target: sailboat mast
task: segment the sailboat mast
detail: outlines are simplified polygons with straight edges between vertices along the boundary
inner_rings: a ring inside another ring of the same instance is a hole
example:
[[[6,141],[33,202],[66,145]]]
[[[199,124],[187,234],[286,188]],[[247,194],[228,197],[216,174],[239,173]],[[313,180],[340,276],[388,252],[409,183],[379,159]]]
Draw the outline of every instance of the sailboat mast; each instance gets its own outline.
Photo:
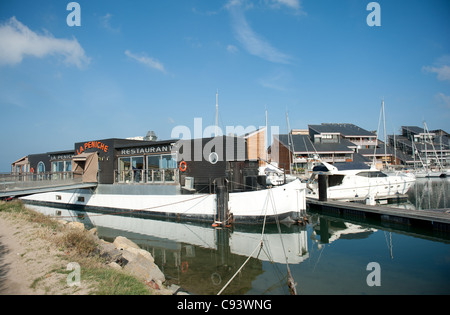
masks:
[[[217,138],[218,134],[218,89],[216,92],[216,108],[215,125],[215,135]]]
[[[385,113],[384,98],[382,101],[383,122],[384,136],[384,157],[386,170],[388,168],[387,163],[387,151],[386,136],[386,132],[385,117]]]
[[[269,160],[268,155],[268,120],[267,105],[265,108],[265,140],[264,138],[265,143],[264,148],[265,148],[266,158],[265,156],[266,162]]]

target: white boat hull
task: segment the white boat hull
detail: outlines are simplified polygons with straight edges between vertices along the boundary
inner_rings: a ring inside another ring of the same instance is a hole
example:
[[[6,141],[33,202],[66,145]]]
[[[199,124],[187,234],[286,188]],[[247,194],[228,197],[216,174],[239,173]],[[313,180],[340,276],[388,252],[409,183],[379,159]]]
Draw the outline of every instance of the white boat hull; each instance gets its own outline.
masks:
[[[117,194],[102,194],[93,192],[87,189],[77,189],[77,190],[53,192],[37,194],[21,198],[25,203],[70,209],[138,216],[142,217],[149,216],[173,219],[213,222],[216,214],[216,194],[199,194],[147,195]],[[259,223],[266,217],[270,221],[276,218],[281,219],[289,217],[294,218],[302,211],[306,211],[306,185],[297,180],[288,184],[269,189],[248,192],[230,193],[228,205],[235,223]]]
[[[327,190],[327,199],[344,200],[366,199],[370,197],[377,199],[385,198],[400,195],[405,195],[415,181],[415,178],[411,176],[390,176],[383,178],[367,178],[367,180],[355,177],[349,177],[348,180],[337,186],[329,187]],[[307,197],[318,199],[318,189],[315,184],[308,192]]]

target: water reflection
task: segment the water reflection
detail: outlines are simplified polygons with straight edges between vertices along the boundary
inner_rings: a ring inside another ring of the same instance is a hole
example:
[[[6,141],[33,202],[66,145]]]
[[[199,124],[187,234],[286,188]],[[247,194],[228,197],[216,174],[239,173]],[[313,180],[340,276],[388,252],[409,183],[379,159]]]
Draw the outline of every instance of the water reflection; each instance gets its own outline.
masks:
[[[391,206],[414,210],[437,209],[441,209],[450,208],[450,178],[418,178],[408,192],[408,200],[402,203],[394,204]]]
[[[90,213],[34,206],[36,210],[52,216],[58,212],[61,216],[96,226],[100,237],[110,241],[119,235],[129,238],[151,253],[167,280],[194,294],[216,295],[250,256],[249,261],[223,293],[235,295],[252,294],[289,294],[287,283],[287,263],[297,286],[297,293],[302,294],[413,294],[450,293],[448,281],[450,277],[450,247],[448,243],[380,230],[366,224],[353,223],[320,215],[309,215],[309,223],[307,227],[281,225],[278,229],[276,225],[267,226],[262,239],[264,245],[261,251],[253,252],[261,240],[261,226],[227,229],[215,229],[210,226]],[[367,272],[366,267],[370,261],[379,262],[383,269],[382,288],[369,288],[366,283]],[[421,279],[413,278],[420,273]]]

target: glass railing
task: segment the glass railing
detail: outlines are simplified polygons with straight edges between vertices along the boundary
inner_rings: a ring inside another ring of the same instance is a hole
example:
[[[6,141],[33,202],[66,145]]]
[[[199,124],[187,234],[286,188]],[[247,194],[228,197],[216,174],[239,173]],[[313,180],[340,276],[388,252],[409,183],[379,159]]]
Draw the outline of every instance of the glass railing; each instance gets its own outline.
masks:
[[[115,171],[115,183],[128,184],[136,183],[147,184],[157,183],[160,184],[167,184],[178,183],[178,169],[154,169],[150,170],[133,170]]]

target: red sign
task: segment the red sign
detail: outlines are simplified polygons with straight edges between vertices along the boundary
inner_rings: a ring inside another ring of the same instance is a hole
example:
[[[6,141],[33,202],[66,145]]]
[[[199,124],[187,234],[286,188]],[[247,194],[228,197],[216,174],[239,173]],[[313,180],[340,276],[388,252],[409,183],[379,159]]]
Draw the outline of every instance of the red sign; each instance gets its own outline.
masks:
[[[90,142],[86,142],[79,147],[79,149],[77,149],[77,155],[82,153],[83,152],[88,149],[94,148],[104,152],[107,153],[108,151],[108,145],[106,145],[100,141],[88,141]]]

